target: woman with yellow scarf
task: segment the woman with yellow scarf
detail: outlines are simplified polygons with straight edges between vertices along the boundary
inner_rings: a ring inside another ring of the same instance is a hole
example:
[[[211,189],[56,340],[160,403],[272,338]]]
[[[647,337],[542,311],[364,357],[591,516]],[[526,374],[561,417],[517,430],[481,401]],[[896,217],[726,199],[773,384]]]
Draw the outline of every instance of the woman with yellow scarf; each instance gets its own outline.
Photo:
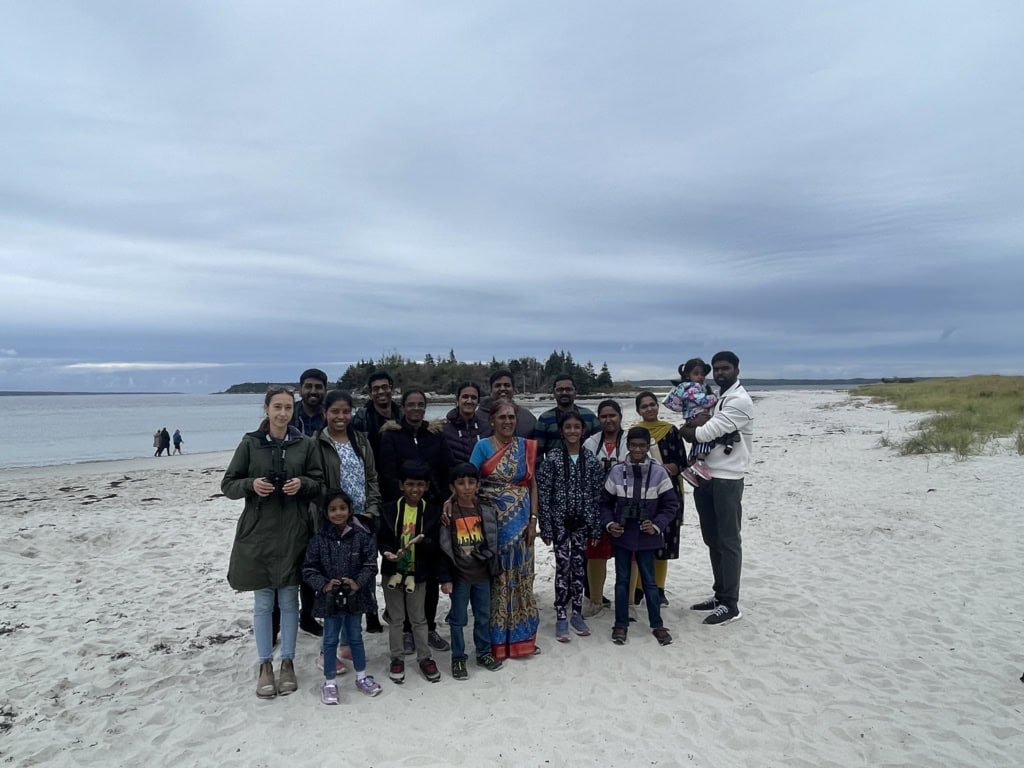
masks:
[[[683,510],[683,497],[677,479],[681,471],[686,465],[685,445],[676,427],[670,423],[658,419],[659,411],[659,401],[652,392],[644,391],[636,396],[635,403],[637,412],[642,419],[638,425],[648,430],[651,435],[651,446],[648,453],[654,462],[662,465],[673,479],[680,502],[680,515],[664,532],[665,547],[656,553],[655,566],[655,580],[657,584],[662,605],[667,607],[668,601],[665,594],[668,560],[679,558],[680,534]],[[631,581],[631,586],[635,602],[641,602],[635,598],[639,578],[634,565]]]

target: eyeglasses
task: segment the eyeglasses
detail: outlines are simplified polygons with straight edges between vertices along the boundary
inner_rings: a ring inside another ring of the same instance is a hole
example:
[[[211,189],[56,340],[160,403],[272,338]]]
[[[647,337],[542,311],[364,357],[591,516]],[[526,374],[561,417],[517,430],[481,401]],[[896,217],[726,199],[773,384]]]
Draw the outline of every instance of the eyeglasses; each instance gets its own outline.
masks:
[[[571,393],[575,391],[575,387],[558,387],[554,389],[554,393]]]
[[[371,393],[390,391],[393,388],[389,385],[385,384],[383,385],[375,385],[370,388]]]

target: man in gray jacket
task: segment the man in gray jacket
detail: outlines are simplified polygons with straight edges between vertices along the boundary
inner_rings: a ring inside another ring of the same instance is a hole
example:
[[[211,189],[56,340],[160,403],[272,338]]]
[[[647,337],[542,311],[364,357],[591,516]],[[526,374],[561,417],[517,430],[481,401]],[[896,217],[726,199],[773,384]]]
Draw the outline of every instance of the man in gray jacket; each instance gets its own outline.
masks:
[[[712,371],[715,382],[720,388],[719,400],[711,414],[698,414],[679,430],[686,441],[715,443],[715,447],[707,457],[706,464],[713,478],[694,490],[694,501],[698,511],[703,539],[708,548],[714,579],[714,595],[691,606],[691,610],[710,611],[703,624],[714,625],[729,623],[742,617],[738,604],[742,557],[741,530],[742,498],[745,474],[751,463],[752,424],[754,415],[752,400],[738,380],[740,359],[731,351],[721,351],[712,358]]]

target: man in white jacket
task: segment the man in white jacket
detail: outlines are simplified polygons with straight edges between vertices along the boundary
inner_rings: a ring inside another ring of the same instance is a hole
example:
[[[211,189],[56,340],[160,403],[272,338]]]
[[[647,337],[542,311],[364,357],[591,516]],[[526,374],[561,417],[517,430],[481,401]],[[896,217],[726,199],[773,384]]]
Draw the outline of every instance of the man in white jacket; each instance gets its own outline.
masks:
[[[745,474],[751,462],[753,402],[738,380],[739,359],[732,351],[721,351],[712,358],[712,371],[715,382],[720,388],[719,400],[711,414],[698,414],[679,431],[690,442],[714,442],[715,446],[705,461],[713,479],[695,490],[693,494],[699,517],[703,539],[708,548],[714,579],[714,595],[691,606],[691,610],[710,611],[703,623],[710,625],[724,624],[742,618],[738,603],[742,556],[741,534],[742,498]]]

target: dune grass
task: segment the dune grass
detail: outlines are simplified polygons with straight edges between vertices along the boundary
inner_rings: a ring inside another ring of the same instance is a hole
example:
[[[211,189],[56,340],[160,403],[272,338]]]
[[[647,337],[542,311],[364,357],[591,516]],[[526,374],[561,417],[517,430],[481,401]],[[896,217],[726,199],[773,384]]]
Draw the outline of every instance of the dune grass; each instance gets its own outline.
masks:
[[[902,455],[953,452],[959,459],[977,453],[995,437],[1016,435],[1016,452],[1024,455],[1024,377],[989,375],[958,378],[929,379],[921,382],[865,385],[852,390],[853,395],[870,397],[872,401],[891,403],[903,410],[933,413],[920,422],[917,433],[899,442],[884,437],[882,443],[898,450]]]

